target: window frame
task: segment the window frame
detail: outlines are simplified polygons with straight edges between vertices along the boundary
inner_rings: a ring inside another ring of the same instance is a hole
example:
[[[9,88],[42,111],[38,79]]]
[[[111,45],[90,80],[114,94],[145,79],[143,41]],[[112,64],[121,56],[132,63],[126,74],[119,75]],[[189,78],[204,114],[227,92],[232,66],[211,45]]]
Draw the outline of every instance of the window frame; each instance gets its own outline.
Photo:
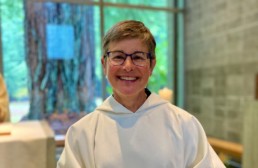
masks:
[[[160,7],[141,5],[137,5],[120,3],[116,3],[104,2],[104,0],[99,0],[98,2],[94,2],[86,0],[53,0],[50,2],[59,3],[70,3],[74,4],[98,6],[100,11],[100,34],[102,38],[105,32],[104,31],[105,20],[104,13],[104,8],[107,7],[125,8],[134,9],[142,9],[154,11],[163,11],[168,12],[174,14],[170,25],[169,30],[172,29],[170,38],[175,44],[169,48],[169,53],[171,53],[171,57],[168,57],[168,72],[170,72],[167,77],[169,82],[168,87],[174,91],[174,104],[184,108],[184,65],[183,67],[184,62],[183,43],[184,43],[183,38],[183,22],[184,4],[184,0],[173,0],[168,2],[171,3],[166,6],[168,7]],[[104,75],[102,71],[102,98],[104,99],[108,96],[106,89],[107,84]],[[4,77],[3,66],[3,59],[2,44],[2,40],[0,42],[0,71]],[[49,2],[49,0],[27,0],[30,2]],[[2,35],[1,28],[0,31],[0,38],[2,39]]]

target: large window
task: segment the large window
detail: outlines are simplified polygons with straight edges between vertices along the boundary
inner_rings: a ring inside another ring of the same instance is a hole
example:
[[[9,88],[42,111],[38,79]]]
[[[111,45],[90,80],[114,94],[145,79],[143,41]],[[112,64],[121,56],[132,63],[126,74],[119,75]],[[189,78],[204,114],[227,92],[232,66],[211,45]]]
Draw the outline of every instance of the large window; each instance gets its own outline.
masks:
[[[181,12],[177,7],[177,2],[169,0],[107,0],[103,1],[59,0],[48,1],[26,0],[1,0],[1,39],[2,53],[0,58],[3,62],[2,66],[4,77],[6,81],[11,104],[11,118],[12,122],[16,122],[25,117],[34,119],[39,118],[56,113],[87,113],[93,110],[106,97],[111,93],[111,88],[103,77],[100,60],[101,54],[101,39],[105,32],[114,24],[119,21],[127,19],[136,19],[144,22],[154,35],[157,42],[157,47],[156,51],[157,59],[157,64],[148,86],[153,92],[158,92],[159,89],[166,87],[175,90],[178,82],[175,74],[179,70],[173,68],[177,60],[177,51],[181,49],[176,40],[181,38],[176,31],[178,28],[176,14]]]

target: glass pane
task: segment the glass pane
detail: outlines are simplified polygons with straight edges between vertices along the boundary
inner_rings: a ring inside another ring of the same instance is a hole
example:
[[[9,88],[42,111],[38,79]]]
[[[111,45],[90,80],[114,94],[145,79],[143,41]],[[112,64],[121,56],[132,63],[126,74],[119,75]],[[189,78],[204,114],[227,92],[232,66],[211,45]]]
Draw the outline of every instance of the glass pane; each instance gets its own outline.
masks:
[[[116,23],[123,20],[133,19],[142,21],[150,30],[153,34],[156,40],[157,45],[156,48],[156,57],[157,61],[156,66],[152,75],[149,81],[148,87],[153,91],[158,92],[158,90],[164,87],[171,87],[171,82],[168,78],[169,73],[168,68],[171,64],[170,62],[172,53],[171,55],[169,48],[172,44],[170,38],[171,29],[169,29],[171,23],[169,18],[172,14],[164,12],[145,10],[119,9],[111,7],[107,7],[109,8],[105,8],[104,15],[105,13],[105,32],[112,26]],[[157,24],[157,20],[159,21]],[[110,88],[107,89],[110,90]]]
[[[172,1],[164,0],[104,0],[104,2],[117,3],[121,3],[133,5],[143,5],[147,6],[160,7],[167,7],[169,2],[170,4],[171,2]]]
[[[101,53],[100,40],[99,7],[80,5],[65,3],[38,3],[26,1],[23,9],[23,0],[14,2],[7,1],[1,6],[2,14],[2,32],[4,67],[4,72],[7,83],[8,90],[11,98],[11,106],[17,101],[25,100],[26,106],[23,101],[21,106],[15,105],[11,108],[12,120],[14,122],[18,121],[28,113],[27,119],[36,119],[53,114],[62,113],[77,113],[75,114],[87,113],[93,110],[96,106],[102,102],[101,94],[102,71],[100,61]],[[20,110],[25,107],[27,108],[22,114]]]
[[[21,117],[27,113],[28,111],[29,102],[27,84],[28,83],[27,76],[27,68],[25,60],[24,41],[24,23],[23,0],[1,0],[1,26],[2,48],[3,62],[5,82],[6,82],[10,101],[11,121],[16,122],[21,119]]]
[[[99,37],[97,30],[94,29],[95,25],[94,17],[96,10],[91,6],[84,6],[66,3],[31,3],[27,2],[25,8],[27,13],[25,22],[26,26],[26,40],[27,44],[26,61],[28,62],[29,76],[31,88],[30,97],[31,98],[29,118],[40,118],[44,115],[50,115],[54,113],[62,113],[66,112],[70,113],[91,112],[96,106],[96,101],[101,95],[95,85],[101,82],[100,77],[96,77],[95,68],[100,64],[96,64],[95,44],[95,38]]]

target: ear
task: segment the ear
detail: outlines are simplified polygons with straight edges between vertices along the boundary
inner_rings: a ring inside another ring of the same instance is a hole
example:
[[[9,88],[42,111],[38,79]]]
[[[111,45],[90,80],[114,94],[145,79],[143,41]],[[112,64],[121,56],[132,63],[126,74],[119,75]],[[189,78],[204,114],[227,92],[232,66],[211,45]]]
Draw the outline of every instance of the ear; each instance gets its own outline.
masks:
[[[106,61],[103,55],[101,58],[101,62],[104,74],[105,76],[106,74]]]
[[[150,76],[151,76],[154,68],[156,64],[156,59],[152,59],[151,61],[150,68]]]

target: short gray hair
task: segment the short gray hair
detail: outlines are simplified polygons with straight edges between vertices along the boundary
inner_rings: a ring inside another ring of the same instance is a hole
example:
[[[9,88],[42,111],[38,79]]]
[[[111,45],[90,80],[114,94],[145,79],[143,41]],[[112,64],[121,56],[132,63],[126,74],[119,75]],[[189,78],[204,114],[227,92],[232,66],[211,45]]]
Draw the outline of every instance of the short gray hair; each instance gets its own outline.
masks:
[[[147,46],[149,51],[147,51],[151,54],[151,58],[155,58],[156,56],[155,54],[156,42],[152,34],[148,28],[142,22],[134,20],[127,20],[119,22],[112,27],[106,34],[103,39],[103,49],[104,55],[107,51],[108,53],[109,44],[112,42],[120,41],[120,40],[137,38],[141,39]]]

